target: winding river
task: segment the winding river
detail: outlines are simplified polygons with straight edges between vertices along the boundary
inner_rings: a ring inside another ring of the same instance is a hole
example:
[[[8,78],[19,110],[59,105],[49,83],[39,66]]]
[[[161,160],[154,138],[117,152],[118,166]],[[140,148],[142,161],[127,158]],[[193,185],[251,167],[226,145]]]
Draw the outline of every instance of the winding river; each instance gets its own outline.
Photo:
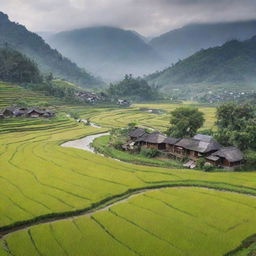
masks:
[[[87,136],[81,139],[70,141],[67,142],[62,144],[61,146],[64,147],[68,147],[85,150],[90,152],[95,153],[95,151],[93,147],[92,146],[92,142],[97,138],[109,135],[111,133],[106,132],[104,133],[103,133]]]

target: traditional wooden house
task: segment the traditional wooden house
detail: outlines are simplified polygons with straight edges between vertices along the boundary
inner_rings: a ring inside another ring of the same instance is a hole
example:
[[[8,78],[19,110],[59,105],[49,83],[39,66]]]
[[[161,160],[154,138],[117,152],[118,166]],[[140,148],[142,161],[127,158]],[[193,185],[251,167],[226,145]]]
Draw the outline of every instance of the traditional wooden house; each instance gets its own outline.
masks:
[[[221,145],[211,137],[202,135],[198,135],[193,138],[184,138],[177,142],[174,147],[174,153],[176,156],[183,157],[187,157],[191,159],[197,159],[201,157],[205,157],[208,156],[217,151],[221,148]]]
[[[36,109],[31,109],[27,111],[26,116],[32,118],[37,118],[41,116],[43,116],[44,112]]]
[[[43,110],[43,112],[42,117],[49,118],[54,116],[55,114],[55,113],[48,110]]]
[[[166,145],[166,151],[170,153],[174,153],[175,144],[179,142],[177,141],[180,141],[180,139],[169,137],[167,137],[164,142]]]
[[[139,138],[143,136],[144,135],[148,135],[148,134],[145,129],[136,127],[135,128],[131,130],[128,134],[128,135],[130,139],[130,140],[135,141]]]
[[[6,107],[8,108],[4,108],[1,112],[0,110],[0,118],[11,117],[33,117],[31,118],[44,117],[49,118],[54,116],[55,115],[53,111],[42,109],[44,110],[40,110],[35,108],[30,109],[26,108]]]
[[[167,137],[159,132],[152,132],[154,133],[146,134],[145,134],[136,140],[137,145],[148,148],[154,148],[160,150],[164,150],[166,149],[166,145],[165,141]]]
[[[3,116],[4,117],[14,117],[15,115],[15,108],[13,107],[8,107],[4,108],[1,112],[1,113]]]
[[[27,108],[18,108],[14,110],[14,116],[16,117],[20,117],[26,115],[27,111],[28,111]]]
[[[215,152],[209,156],[206,157],[206,161],[211,164],[215,166],[222,166],[232,168],[242,165],[244,160],[243,154],[238,148],[234,147],[224,147],[219,150]]]

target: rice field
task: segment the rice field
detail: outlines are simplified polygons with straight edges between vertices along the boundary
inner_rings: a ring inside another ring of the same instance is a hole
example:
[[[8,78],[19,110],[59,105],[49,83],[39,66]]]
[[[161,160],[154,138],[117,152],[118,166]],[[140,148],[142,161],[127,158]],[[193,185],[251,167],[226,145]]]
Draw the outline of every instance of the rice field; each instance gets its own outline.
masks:
[[[81,114],[85,118],[90,118],[91,121],[104,127],[110,128],[117,127],[115,128],[126,127],[130,123],[135,122],[139,126],[143,127],[156,129],[160,131],[166,131],[170,126],[169,122],[170,120],[170,112],[181,106],[177,104],[134,104],[130,108],[110,109],[97,109],[88,113]],[[201,111],[205,114],[206,121],[201,129],[214,129],[216,119],[215,118],[216,109],[212,107],[204,107],[196,106]],[[151,109],[156,109],[164,111],[159,114],[150,113],[146,111],[140,110],[144,108]],[[189,106],[194,106],[194,104],[185,104]]]
[[[75,256],[79,255],[88,256],[100,255],[104,256],[135,255],[193,255],[202,256],[209,255],[213,256],[223,255],[239,245],[241,240],[255,232],[256,220],[256,202],[254,198],[234,193],[216,191],[199,188],[168,188],[143,193],[130,198],[107,209],[92,214],[57,222],[44,224],[20,231],[6,237],[3,242],[7,249],[2,251],[18,256],[27,255],[66,255]]]
[[[214,173],[177,169],[169,169],[136,165],[117,161],[82,150],[59,147],[63,142],[106,131],[111,123],[111,113],[114,127],[120,124],[114,119],[117,111],[127,112],[121,122],[130,122],[133,109],[103,110],[108,113],[105,128],[99,129],[86,126],[68,118],[63,114],[70,107],[63,108],[63,113],[51,120],[41,119],[10,119],[0,122],[0,235],[4,232],[22,224],[28,225],[27,229],[9,233],[0,239],[0,255],[72,255],[77,256],[147,255],[221,255],[235,248],[247,237],[255,233],[256,227],[255,219],[256,199],[256,172],[237,172]],[[80,107],[85,115],[94,115],[92,121],[99,120],[97,115],[104,117],[104,112],[98,109]],[[39,220],[48,220],[46,224],[38,224]],[[3,106],[7,104],[1,96]],[[218,189],[223,191],[210,190],[206,188]],[[57,220],[60,216],[66,220]],[[81,211],[84,216],[78,216]]]

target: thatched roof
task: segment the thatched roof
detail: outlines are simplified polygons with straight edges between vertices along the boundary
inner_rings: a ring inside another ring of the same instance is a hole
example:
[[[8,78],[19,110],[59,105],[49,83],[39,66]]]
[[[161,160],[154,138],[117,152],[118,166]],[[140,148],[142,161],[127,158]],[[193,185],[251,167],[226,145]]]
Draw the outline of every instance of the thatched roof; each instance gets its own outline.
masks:
[[[200,134],[198,134],[194,136],[193,139],[194,139],[206,142],[211,142],[209,141],[213,140],[213,137],[211,136]]]
[[[165,141],[167,137],[159,132],[154,132],[150,134],[146,134],[139,138],[137,141],[151,143],[156,144],[160,144],[165,142],[163,141]]]
[[[216,151],[220,149],[221,147],[219,143],[213,139],[212,139],[208,142],[203,141],[194,139],[195,138],[184,138],[179,141],[179,142],[175,144],[176,146],[201,153],[205,153],[210,152],[216,150]]]
[[[169,137],[167,137],[164,142],[165,143],[171,145],[175,145],[180,139]]]
[[[44,111],[42,111],[35,108],[31,108],[33,109],[29,109],[27,112],[27,114],[29,114],[33,112],[35,112],[39,114],[42,114],[46,112]]]
[[[224,147],[222,148],[216,152],[212,154],[212,156],[216,156],[227,159],[230,163],[234,162],[238,162],[243,160],[243,154],[238,148],[234,147]]]
[[[148,133],[144,130],[146,129],[140,128],[135,128],[127,134],[129,135],[127,136],[131,137],[138,138],[144,135],[145,134],[146,134]]]

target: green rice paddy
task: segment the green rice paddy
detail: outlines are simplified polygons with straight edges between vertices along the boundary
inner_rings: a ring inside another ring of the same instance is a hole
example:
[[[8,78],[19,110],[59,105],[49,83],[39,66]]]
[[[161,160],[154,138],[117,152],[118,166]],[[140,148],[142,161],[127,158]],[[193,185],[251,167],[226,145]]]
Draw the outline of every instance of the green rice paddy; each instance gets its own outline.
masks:
[[[256,233],[256,172],[238,172],[210,173],[179,169],[171,169],[130,164],[113,160],[99,155],[76,149],[59,147],[63,142],[105,131],[110,127],[124,126],[133,120],[132,116],[143,124],[164,130],[160,122],[156,124],[153,119],[162,117],[154,115],[149,125],[151,115],[134,109],[104,109],[89,107],[59,106],[60,112],[55,119],[8,119],[0,121],[0,235],[9,230],[10,233],[0,239],[0,255],[41,255],[45,256],[58,255],[90,256],[139,255],[144,256],[157,255],[161,256],[172,255],[223,255],[239,246],[244,239]],[[91,121],[102,124],[104,128],[100,129],[85,126],[66,117],[65,112],[70,108],[77,109],[86,117],[91,117]],[[10,97],[5,101],[9,85],[1,84],[5,91],[5,96],[0,95],[2,107],[8,105],[11,98],[15,98],[21,89],[15,86],[16,96],[11,89]],[[209,124],[213,123],[214,109],[204,109],[208,114]],[[17,231],[11,229],[27,223],[27,228]],[[39,220],[47,220],[46,224],[38,224]],[[162,123],[168,124],[168,120],[163,119]],[[162,106],[167,109],[174,106]],[[60,216],[67,219],[58,220]],[[81,211],[85,214],[78,216]]]

